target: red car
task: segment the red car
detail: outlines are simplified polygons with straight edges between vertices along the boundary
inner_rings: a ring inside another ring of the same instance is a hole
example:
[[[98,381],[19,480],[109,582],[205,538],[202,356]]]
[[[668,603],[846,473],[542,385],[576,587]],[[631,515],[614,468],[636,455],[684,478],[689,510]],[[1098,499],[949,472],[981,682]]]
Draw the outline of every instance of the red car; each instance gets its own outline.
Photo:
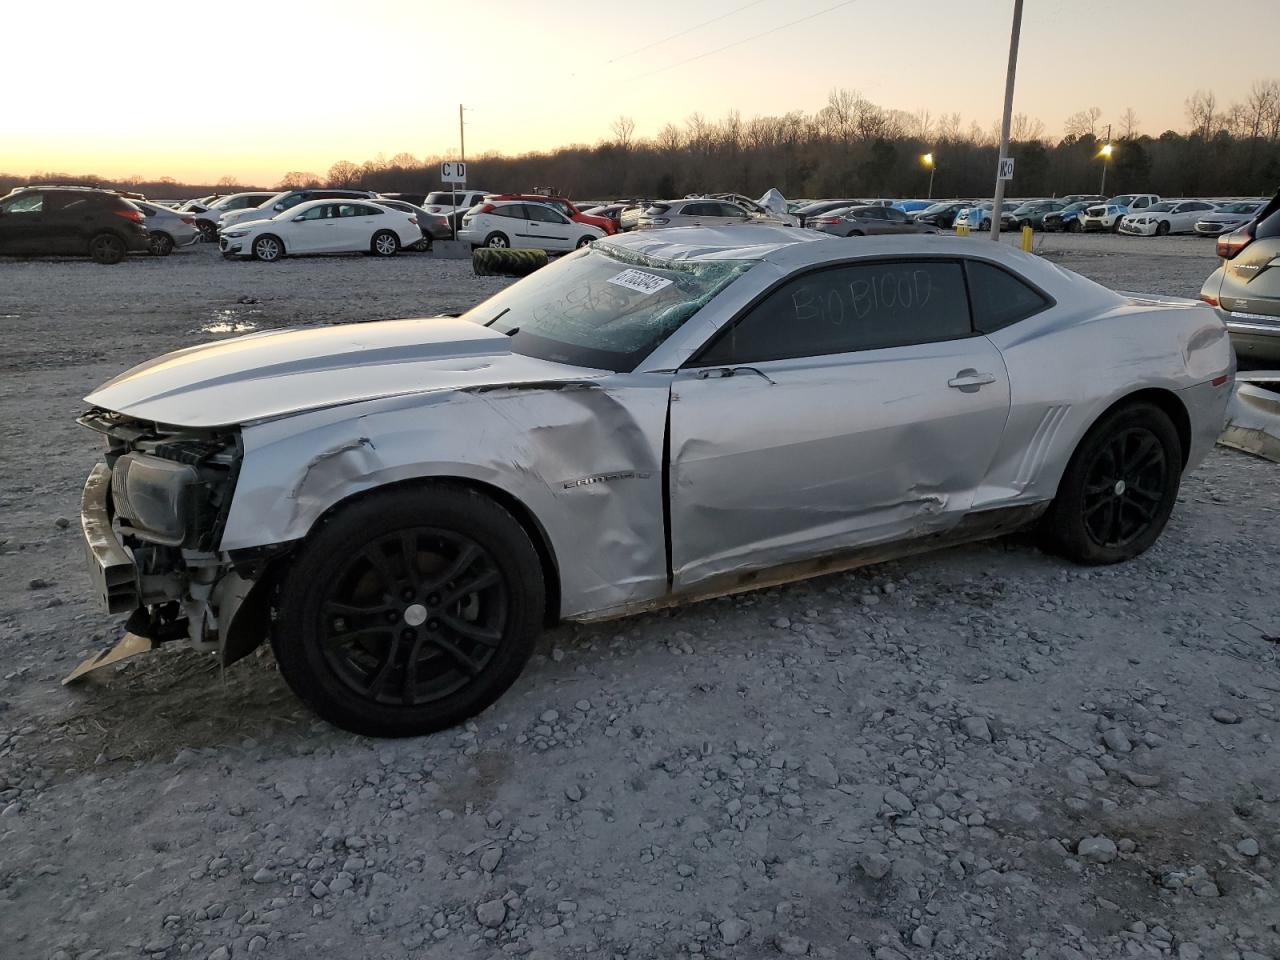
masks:
[[[618,232],[618,223],[608,217],[592,215],[583,213],[568,198],[535,194],[502,194],[500,195],[486,195],[485,201],[519,201],[544,203],[555,208],[576,222],[587,224],[600,228],[610,235]]]

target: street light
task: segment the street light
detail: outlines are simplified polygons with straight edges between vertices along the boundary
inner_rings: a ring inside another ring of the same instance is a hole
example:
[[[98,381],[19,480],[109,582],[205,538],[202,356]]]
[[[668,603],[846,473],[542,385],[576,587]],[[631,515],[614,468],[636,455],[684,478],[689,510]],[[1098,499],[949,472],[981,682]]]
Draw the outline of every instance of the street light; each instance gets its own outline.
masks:
[[[929,184],[927,198],[931,200],[933,179],[936,167],[933,154],[930,152],[922,155],[920,159],[922,164],[930,170]]]
[[[1098,155],[1103,159],[1103,167],[1100,188],[1099,192],[1105,196],[1105,183],[1108,164],[1113,152],[1113,145],[1108,142],[1103,145],[1100,150]]]

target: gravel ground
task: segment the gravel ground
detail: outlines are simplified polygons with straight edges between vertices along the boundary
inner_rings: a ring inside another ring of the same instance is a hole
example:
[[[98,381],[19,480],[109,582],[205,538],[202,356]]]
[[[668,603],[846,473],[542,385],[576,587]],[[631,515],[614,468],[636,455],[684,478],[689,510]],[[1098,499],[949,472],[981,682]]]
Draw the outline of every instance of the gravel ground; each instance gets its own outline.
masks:
[[[1071,568],[1016,537],[625,621],[552,630],[514,690],[472,724],[432,737],[387,743],[356,738],[318,722],[289,695],[265,651],[221,673],[208,659],[177,648],[142,657],[70,689],[56,683],[82,657],[117,638],[121,627],[87,598],[76,519],[79,487],[97,452],[93,436],[72,422],[88,389],[142,357],[239,329],[410,315],[464,309],[504,283],[470,276],[469,264],[412,256],[230,264],[202,248],[110,268],[70,261],[0,261],[0,416],[7,422],[0,518],[0,957],[13,958],[467,957],[618,958],[811,956],[842,959],[1162,957],[1246,960],[1280,957],[1280,775],[1277,771],[1280,603],[1275,587],[1277,466],[1220,449],[1186,481],[1166,536],[1140,560],[1114,569]],[[1214,262],[1205,240],[1054,236],[1042,242],[1045,256],[1119,289],[1193,296]]]

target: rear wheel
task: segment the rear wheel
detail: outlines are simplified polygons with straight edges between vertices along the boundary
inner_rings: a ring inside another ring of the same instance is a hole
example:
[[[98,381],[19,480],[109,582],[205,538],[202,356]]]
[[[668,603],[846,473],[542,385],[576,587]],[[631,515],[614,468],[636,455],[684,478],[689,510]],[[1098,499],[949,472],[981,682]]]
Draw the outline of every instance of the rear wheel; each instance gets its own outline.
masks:
[[[1083,438],[1063,475],[1056,497],[1043,523],[1048,547],[1079,563],[1106,564],[1132,559],[1148,549],[1160,535],[1172,511],[1179,489],[1182,459],[1181,444],[1176,430],[1167,413],[1151,403],[1134,403],[1106,414]]]
[[[398,238],[393,232],[384,230],[377,233],[371,238],[371,250],[376,256],[385,257],[393,256],[399,251],[400,247]]]
[[[586,235],[578,239],[576,244],[576,248],[581,248],[587,246],[593,242],[596,238],[591,235]]]
[[[255,259],[265,262],[274,262],[281,258],[284,252],[283,246],[280,240],[274,236],[269,234],[258,237],[252,244],[252,252]]]
[[[509,240],[505,234],[496,231],[485,237],[484,246],[495,248],[508,248],[510,244]]]
[[[126,258],[126,247],[121,238],[112,233],[103,233],[95,236],[91,239],[88,248],[89,254],[94,261],[101,264],[111,265],[119,263]]]
[[[150,253],[154,256],[168,256],[174,248],[175,244],[173,238],[165,233],[159,233],[153,232],[150,237],[149,242]]]
[[[271,642],[282,674],[294,692],[326,720],[353,732],[374,736],[413,736],[452,726],[485,709],[513,683],[530,656],[542,623],[545,593],[539,560],[527,533],[505,509],[477,492],[442,483],[372,496],[341,511],[310,538],[282,584]]]
[[[211,221],[203,219],[196,219],[196,225],[204,242],[212,243],[217,242],[217,228]]]

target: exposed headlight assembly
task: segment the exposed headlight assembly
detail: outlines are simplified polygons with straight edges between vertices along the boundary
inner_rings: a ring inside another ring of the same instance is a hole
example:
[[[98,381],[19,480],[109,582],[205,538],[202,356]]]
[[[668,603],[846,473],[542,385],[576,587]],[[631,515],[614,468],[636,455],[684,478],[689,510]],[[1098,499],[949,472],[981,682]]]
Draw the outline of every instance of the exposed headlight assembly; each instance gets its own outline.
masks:
[[[181,546],[195,525],[196,515],[205,498],[203,494],[204,485],[195,466],[136,452],[120,456],[114,465],[111,488],[115,511],[141,539],[171,546]]]

